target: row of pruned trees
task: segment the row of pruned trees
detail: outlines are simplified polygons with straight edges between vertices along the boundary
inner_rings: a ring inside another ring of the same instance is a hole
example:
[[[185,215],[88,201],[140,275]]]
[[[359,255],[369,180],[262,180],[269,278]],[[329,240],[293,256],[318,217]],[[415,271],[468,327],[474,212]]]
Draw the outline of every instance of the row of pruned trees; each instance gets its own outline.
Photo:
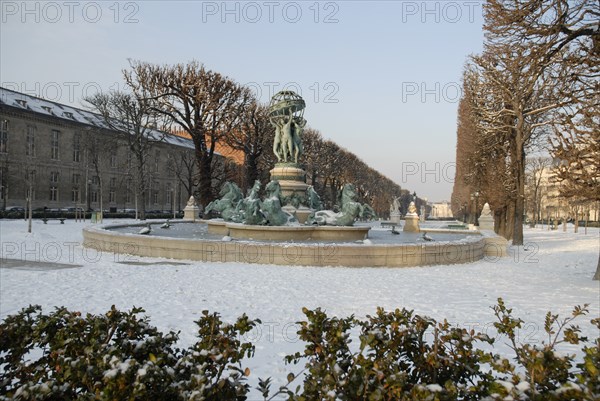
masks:
[[[164,139],[156,130],[182,133],[193,141],[194,149],[193,155],[186,153],[173,158],[169,164],[184,187],[194,194],[201,205],[205,206],[216,197],[223,183],[228,180],[236,181],[243,189],[250,188],[257,179],[268,183],[269,173],[276,161],[272,150],[274,128],[269,121],[267,106],[259,103],[249,89],[197,62],[172,65],[157,65],[133,60],[129,69],[123,71],[129,93],[114,92],[94,95],[86,100],[102,115],[110,129],[124,135],[130,153],[135,157],[136,191],[143,205],[149,184],[147,163],[153,143]],[[304,154],[301,162],[306,168],[308,181],[321,195],[326,207],[333,207],[343,185],[350,182],[356,185],[361,201],[370,203],[378,214],[385,214],[389,209],[390,200],[396,197],[405,198],[406,208],[410,199],[407,191],[367,165],[351,152],[322,137],[318,131],[308,128],[303,133]],[[243,155],[243,164],[239,165],[217,155],[224,146]]]
[[[463,82],[464,93],[459,106],[457,152],[457,175],[453,197],[453,206],[456,212],[466,200],[466,194],[476,191],[496,210],[500,232],[516,244],[523,244],[523,222],[525,199],[526,155],[545,147],[562,160],[562,171],[557,178],[565,182],[563,196],[585,193],[590,199],[598,199],[598,141],[600,32],[598,28],[600,5],[599,1],[533,0],[489,0],[485,5],[485,25],[486,39],[483,53],[470,58],[465,67]]]
[[[545,149],[561,161],[555,177],[560,184],[561,196],[568,198],[577,197],[591,201],[600,201],[600,24],[600,0],[488,0],[485,4],[485,39],[483,53],[470,57],[465,67],[463,79],[463,95],[459,108],[457,139],[457,173],[452,201],[455,213],[469,200],[468,194],[475,192],[492,206],[496,213],[496,227],[500,234],[512,240],[515,245],[523,245],[523,220],[525,212],[526,159],[529,154]]]

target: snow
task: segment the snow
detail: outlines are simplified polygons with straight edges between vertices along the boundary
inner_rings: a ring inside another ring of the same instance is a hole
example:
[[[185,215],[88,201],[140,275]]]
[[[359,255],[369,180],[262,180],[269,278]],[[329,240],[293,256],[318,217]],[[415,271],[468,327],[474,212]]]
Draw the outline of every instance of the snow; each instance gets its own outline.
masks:
[[[407,268],[331,268],[305,266],[295,267],[233,263],[178,261],[114,254],[81,247],[83,223],[67,220],[64,225],[33,221],[33,233],[27,234],[27,223],[22,220],[0,220],[1,258],[26,261],[19,264],[3,262],[0,268],[0,319],[15,313],[30,304],[39,304],[49,313],[56,306],[97,314],[104,313],[113,305],[122,310],[143,306],[152,323],[162,331],[181,331],[179,345],[188,346],[194,342],[198,327],[193,322],[199,319],[202,310],[218,311],[227,323],[244,314],[263,321],[244,338],[257,346],[255,357],[244,364],[251,369],[250,383],[254,386],[260,378],[274,377],[273,389],[285,384],[288,372],[300,373],[301,367],[285,365],[282,356],[301,350],[303,345],[298,339],[296,322],[303,319],[302,307],[312,308],[321,307],[330,315],[344,317],[354,314],[359,318],[375,313],[378,306],[391,310],[404,307],[439,320],[446,318],[453,324],[492,335],[495,319],[491,308],[501,296],[516,316],[526,321],[518,335],[521,342],[539,343],[547,339],[543,331],[545,313],[549,310],[564,317],[569,315],[573,306],[589,303],[589,315],[576,321],[582,329],[582,335],[593,339],[599,337],[589,320],[600,315],[600,282],[592,280],[597,262],[600,242],[599,229],[589,229],[588,234],[578,233],[546,230],[539,227],[525,230],[526,247],[512,247],[507,258],[480,261],[472,264]],[[494,343],[494,350],[512,361],[513,355],[504,337]],[[559,352],[577,355],[579,346],[563,345]],[[107,374],[115,374],[127,366],[114,366]],[[48,268],[47,262],[55,262],[63,265]],[[106,220],[107,224],[124,222]]]
[[[440,385],[436,384],[430,384],[426,386],[427,389],[432,392],[441,392],[443,389]]]

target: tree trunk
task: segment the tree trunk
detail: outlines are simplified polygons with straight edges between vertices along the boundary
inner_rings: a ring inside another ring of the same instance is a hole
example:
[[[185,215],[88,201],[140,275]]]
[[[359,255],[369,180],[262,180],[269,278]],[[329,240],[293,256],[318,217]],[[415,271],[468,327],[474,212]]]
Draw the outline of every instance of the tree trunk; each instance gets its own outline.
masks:
[[[513,239],[513,235],[514,225],[513,223],[515,218],[515,209],[514,202],[513,202],[508,205],[506,213],[505,238],[509,241]]]
[[[597,265],[597,268],[595,274],[593,278],[595,280],[600,280],[600,252],[599,255],[598,261]]]
[[[245,161],[245,173],[244,194],[248,188],[251,188],[258,177],[258,169],[257,156],[250,154],[246,154]]]
[[[198,163],[199,171],[199,186],[198,190],[199,196],[199,204],[204,208],[209,203],[213,200],[212,181],[212,172],[211,159],[200,152],[197,152]]]
[[[29,191],[30,196],[29,196],[27,201],[28,205],[28,211],[27,209],[28,215],[28,233],[31,233],[32,231],[32,198],[31,194],[33,193],[32,190],[33,187],[30,185],[30,193]]]
[[[514,224],[512,236],[512,241],[513,245],[523,245],[524,240],[523,237],[523,222],[525,191],[525,153],[522,145],[517,151],[518,157],[516,169],[516,176],[517,194],[514,206],[515,207],[514,214]]]
[[[136,198],[137,202],[138,217],[141,221],[146,219],[145,211],[146,203],[146,192],[145,187],[141,173],[138,179],[137,192]]]

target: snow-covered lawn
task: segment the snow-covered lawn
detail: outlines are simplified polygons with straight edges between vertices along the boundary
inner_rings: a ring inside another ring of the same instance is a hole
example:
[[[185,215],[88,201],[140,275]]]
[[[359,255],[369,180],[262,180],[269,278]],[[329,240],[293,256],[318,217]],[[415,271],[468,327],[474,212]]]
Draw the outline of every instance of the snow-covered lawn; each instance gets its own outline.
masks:
[[[567,233],[539,228],[525,230],[526,246],[511,248],[509,257],[498,260],[486,260],[471,264],[409,268],[349,268],[291,267],[229,263],[208,263],[144,258],[97,252],[81,247],[83,223],[51,221],[46,225],[34,220],[33,233],[27,234],[26,222],[2,220],[0,224],[1,258],[81,265],[73,268],[47,268],[34,264],[19,266],[3,261],[0,270],[0,319],[30,304],[41,304],[47,313],[56,305],[84,312],[105,313],[113,304],[123,310],[136,306],[143,307],[154,325],[163,330],[180,331],[181,346],[192,344],[196,333],[194,322],[205,309],[220,312],[225,320],[232,321],[243,313],[262,320],[262,324],[247,338],[257,344],[256,357],[247,364],[252,371],[252,383],[259,377],[273,376],[278,384],[283,382],[287,371],[298,371],[298,367],[284,365],[283,356],[301,349],[302,345],[296,338],[295,322],[303,318],[302,307],[325,309],[330,315],[363,317],[375,313],[376,307],[413,309],[418,313],[490,333],[494,317],[490,307],[502,296],[515,314],[527,322],[520,334],[523,343],[544,340],[543,325],[544,314],[550,310],[565,317],[575,305],[590,304],[590,317],[579,320],[583,333],[593,338],[600,335],[589,323],[590,318],[600,316],[600,282],[592,280],[598,258],[600,236],[598,228],[575,234],[571,225]],[[496,352],[512,355],[507,345],[502,341],[495,344]],[[147,263],[122,264],[131,261]]]

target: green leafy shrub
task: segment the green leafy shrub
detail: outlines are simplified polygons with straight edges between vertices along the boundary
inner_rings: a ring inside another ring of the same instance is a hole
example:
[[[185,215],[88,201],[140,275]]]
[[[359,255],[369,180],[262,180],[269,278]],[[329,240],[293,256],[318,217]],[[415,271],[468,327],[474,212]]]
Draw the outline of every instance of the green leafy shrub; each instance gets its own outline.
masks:
[[[265,400],[284,399],[291,401],[334,400],[549,400],[600,400],[600,336],[591,345],[572,321],[588,313],[587,306],[574,308],[570,317],[560,320],[557,315],[547,314],[544,327],[547,338],[539,345],[519,343],[517,335],[524,322],[513,315],[500,298],[493,309],[498,321],[495,326],[500,337],[506,338],[514,351],[512,360],[482,349],[495,342],[489,336],[418,315],[405,309],[388,312],[378,308],[376,314],[363,319],[330,317],[321,309],[303,311],[307,319],[299,323],[298,337],[305,343],[304,351],[285,357],[287,363],[304,366],[299,372],[288,374],[288,384],[271,394],[272,378],[259,379],[258,391]],[[122,313],[113,307],[105,315],[85,315],[60,308],[45,316],[39,306],[31,306],[5,319],[0,325],[0,400],[246,400],[251,390],[246,381],[250,369],[243,367],[243,360],[254,357],[254,345],[240,340],[260,322],[243,315],[232,324],[224,323],[218,314],[204,311],[198,322],[198,341],[186,349],[177,348],[178,333],[163,334],[150,324],[139,307]],[[558,353],[557,348],[562,342],[583,347],[578,362],[573,355]],[[600,318],[591,321],[600,331]]]
[[[134,308],[126,314],[113,308],[104,315],[88,315],[84,317],[79,313],[60,308],[48,315],[42,315],[40,306],[30,306],[16,315],[8,317],[0,326],[0,399],[32,400],[86,400],[90,399],[115,400],[245,400],[250,387],[244,382],[248,371],[242,370],[241,359],[253,356],[254,348],[251,344],[238,341],[241,335],[251,330],[257,322],[241,316],[234,325],[224,325],[218,315],[204,311],[199,321],[199,341],[188,349],[182,350],[175,347],[179,335],[173,332],[164,335],[150,325],[146,317],[139,318],[144,309]]]
[[[405,309],[386,312],[379,308],[375,316],[367,316],[366,320],[329,317],[320,309],[304,311],[307,320],[300,323],[299,338],[307,343],[303,353],[287,356],[287,362],[297,364],[304,360],[304,370],[287,378],[290,382],[302,376],[304,383],[292,391],[287,387],[279,390],[276,395],[286,395],[289,400],[490,400],[600,400],[600,336],[593,346],[583,346],[583,362],[575,363],[575,355],[561,355],[555,348],[561,343],[579,344],[588,340],[579,336],[580,328],[571,324],[573,320],[587,313],[586,307],[576,307],[569,318],[559,321],[558,316],[547,313],[544,329],[548,339],[539,346],[517,343],[517,330],[521,328],[523,321],[512,317],[512,313],[500,298],[493,309],[499,321],[495,324],[498,334],[507,336],[515,353],[514,362],[478,348],[478,344],[493,344],[494,340],[486,335],[451,326],[446,321],[439,323],[432,319],[417,315]],[[352,351],[352,329],[359,329],[358,346]],[[269,394],[269,382],[262,381],[261,391],[266,399]],[[600,318],[591,321],[600,329]]]

